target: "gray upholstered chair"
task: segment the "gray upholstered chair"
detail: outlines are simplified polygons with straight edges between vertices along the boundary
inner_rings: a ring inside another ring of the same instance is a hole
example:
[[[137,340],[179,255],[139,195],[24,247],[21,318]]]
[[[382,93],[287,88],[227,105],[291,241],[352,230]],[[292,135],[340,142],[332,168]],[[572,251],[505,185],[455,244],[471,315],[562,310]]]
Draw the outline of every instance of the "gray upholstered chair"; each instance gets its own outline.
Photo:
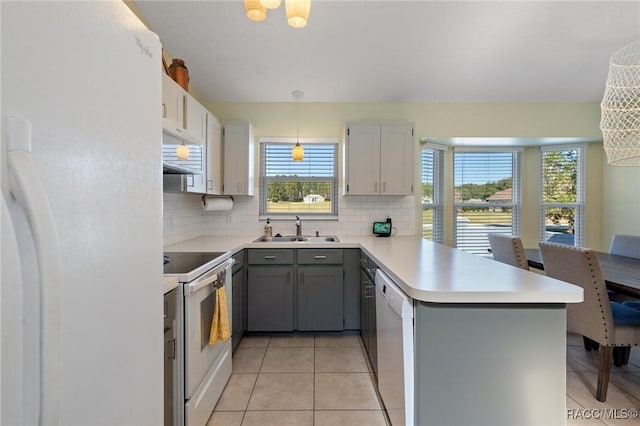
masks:
[[[609,254],[619,255],[628,257],[639,258],[640,260],[640,236],[615,234],[612,239],[609,250]]]
[[[508,234],[498,233],[489,233],[488,236],[489,241],[494,260],[527,270],[529,269],[525,253],[521,239]]]
[[[546,274],[551,277],[580,286],[584,289],[584,301],[580,303],[571,303],[567,305],[567,325],[569,329],[599,343],[600,359],[596,397],[600,401],[605,401],[607,392],[613,351],[614,347],[628,347],[640,344],[640,312],[615,302],[610,302],[605,283],[598,260],[594,252],[588,249],[546,242],[539,243]]]

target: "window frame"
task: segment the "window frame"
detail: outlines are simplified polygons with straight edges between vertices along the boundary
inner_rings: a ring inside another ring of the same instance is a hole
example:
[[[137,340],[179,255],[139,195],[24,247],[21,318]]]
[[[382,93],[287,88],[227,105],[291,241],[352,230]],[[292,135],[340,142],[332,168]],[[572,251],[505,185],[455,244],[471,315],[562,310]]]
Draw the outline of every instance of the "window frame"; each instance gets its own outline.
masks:
[[[574,227],[574,247],[583,247],[585,243],[585,216],[586,194],[585,187],[587,155],[587,144],[583,143],[575,143],[573,144],[545,145],[540,146],[540,158],[539,165],[540,169],[539,178],[539,237],[540,241],[547,241],[546,234],[546,208],[575,208]],[[544,202],[543,198],[545,170],[544,165],[544,152],[568,151],[577,150],[576,179],[576,201],[563,203],[551,202]]]
[[[429,142],[421,142],[420,157],[420,164],[421,168],[420,179],[420,214],[421,218],[420,223],[420,233],[421,237],[438,243],[444,243],[444,155],[448,148],[447,146]],[[428,182],[424,181],[425,173],[425,161],[424,156],[426,151],[433,152],[431,164],[433,185],[433,193],[432,202],[426,203],[422,201],[422,185]],[[424,220],[424,211],[429,209],[433,211],[431,224],[432,228],[432,238],[429,239],[424,236],[424,227],[427,223]]]
[[[268,218],[273,220],[284,219],[291,220],[298,216],[306,219],[321,220],[338,220],[338,215],[339,145],[339,140],[336,138],[302,138],[280,137],[260,137],[259,140],[259,213],[259,220],[264,220]],[[333,161],[333,177],[300,177],[293,179],[286,177],[272,177],[266,176],[266,145],[288,145],[291,149],[297,142],[299,142],[305,149],[312,145],[333,145],[334,150]],[[267,197],[267,185],[271,182],[329,182],[332,184],[331,195],[331,212],[326,213],[288,212],[284,213],[272,212],[267,212],[267,206],[268,202]]]
[[[520,235],[522,200],[522,161],[524,148],[519,146],[517,147],[454,147],[452,159],[453,181],[452,189],[453,193],[453,246],[463,251],[463,248],[459,247],[458,209],[467,207],[472,208],[486,209],[497,206],[511,208],[511,229],[509,234],[515,236]],[[482,203],[476,202],[471,203],[467,202],[457,202],[455,194],[457,185],[456,178],[457,171],[456,166],[456,153],[493,153],[512,154],[512,169],[511,173],[512,185],[511,184],[512,194],[511,203],[497,204]],[[464,251],[488,257],[490,256],[489,250],[490,246],[487,238],[486,244],[478,244],[476,250],[471,249]],[[486,247],[486,252],[482,249]]]

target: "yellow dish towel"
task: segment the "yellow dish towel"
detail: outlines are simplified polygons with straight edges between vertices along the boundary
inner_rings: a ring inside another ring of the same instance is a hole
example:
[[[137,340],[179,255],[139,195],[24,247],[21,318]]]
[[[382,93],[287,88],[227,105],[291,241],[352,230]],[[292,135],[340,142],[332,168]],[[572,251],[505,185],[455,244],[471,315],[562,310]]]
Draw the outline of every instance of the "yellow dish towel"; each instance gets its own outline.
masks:
[[[213,345],[220,341],[225,341],[231,337],[226,297],[225,288],[224,285],[216,290],[216,301],[210,334],[209,345]]]

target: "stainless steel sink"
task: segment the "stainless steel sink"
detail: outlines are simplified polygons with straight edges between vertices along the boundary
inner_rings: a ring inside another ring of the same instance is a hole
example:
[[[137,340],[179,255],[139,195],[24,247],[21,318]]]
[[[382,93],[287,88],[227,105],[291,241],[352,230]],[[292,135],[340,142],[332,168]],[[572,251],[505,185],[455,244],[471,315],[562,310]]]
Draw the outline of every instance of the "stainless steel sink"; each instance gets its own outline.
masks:
[[[261,242],[270,243],[285,242],[318,243],[339,242],[338,236],[284,236],[268,237],[262,236],[252,242],[256,243]]]

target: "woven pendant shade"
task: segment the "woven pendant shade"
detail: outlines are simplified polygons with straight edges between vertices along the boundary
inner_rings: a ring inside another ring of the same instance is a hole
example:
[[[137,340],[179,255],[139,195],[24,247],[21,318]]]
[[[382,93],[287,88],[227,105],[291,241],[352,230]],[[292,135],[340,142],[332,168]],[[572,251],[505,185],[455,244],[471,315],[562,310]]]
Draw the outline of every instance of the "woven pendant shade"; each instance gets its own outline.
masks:
[[[600,128],[602,132],[604,148],[610,165],[617,166],[640,166],[640,40],[624,47],[612,55],[605,91],[601,105],[601,119]]]

